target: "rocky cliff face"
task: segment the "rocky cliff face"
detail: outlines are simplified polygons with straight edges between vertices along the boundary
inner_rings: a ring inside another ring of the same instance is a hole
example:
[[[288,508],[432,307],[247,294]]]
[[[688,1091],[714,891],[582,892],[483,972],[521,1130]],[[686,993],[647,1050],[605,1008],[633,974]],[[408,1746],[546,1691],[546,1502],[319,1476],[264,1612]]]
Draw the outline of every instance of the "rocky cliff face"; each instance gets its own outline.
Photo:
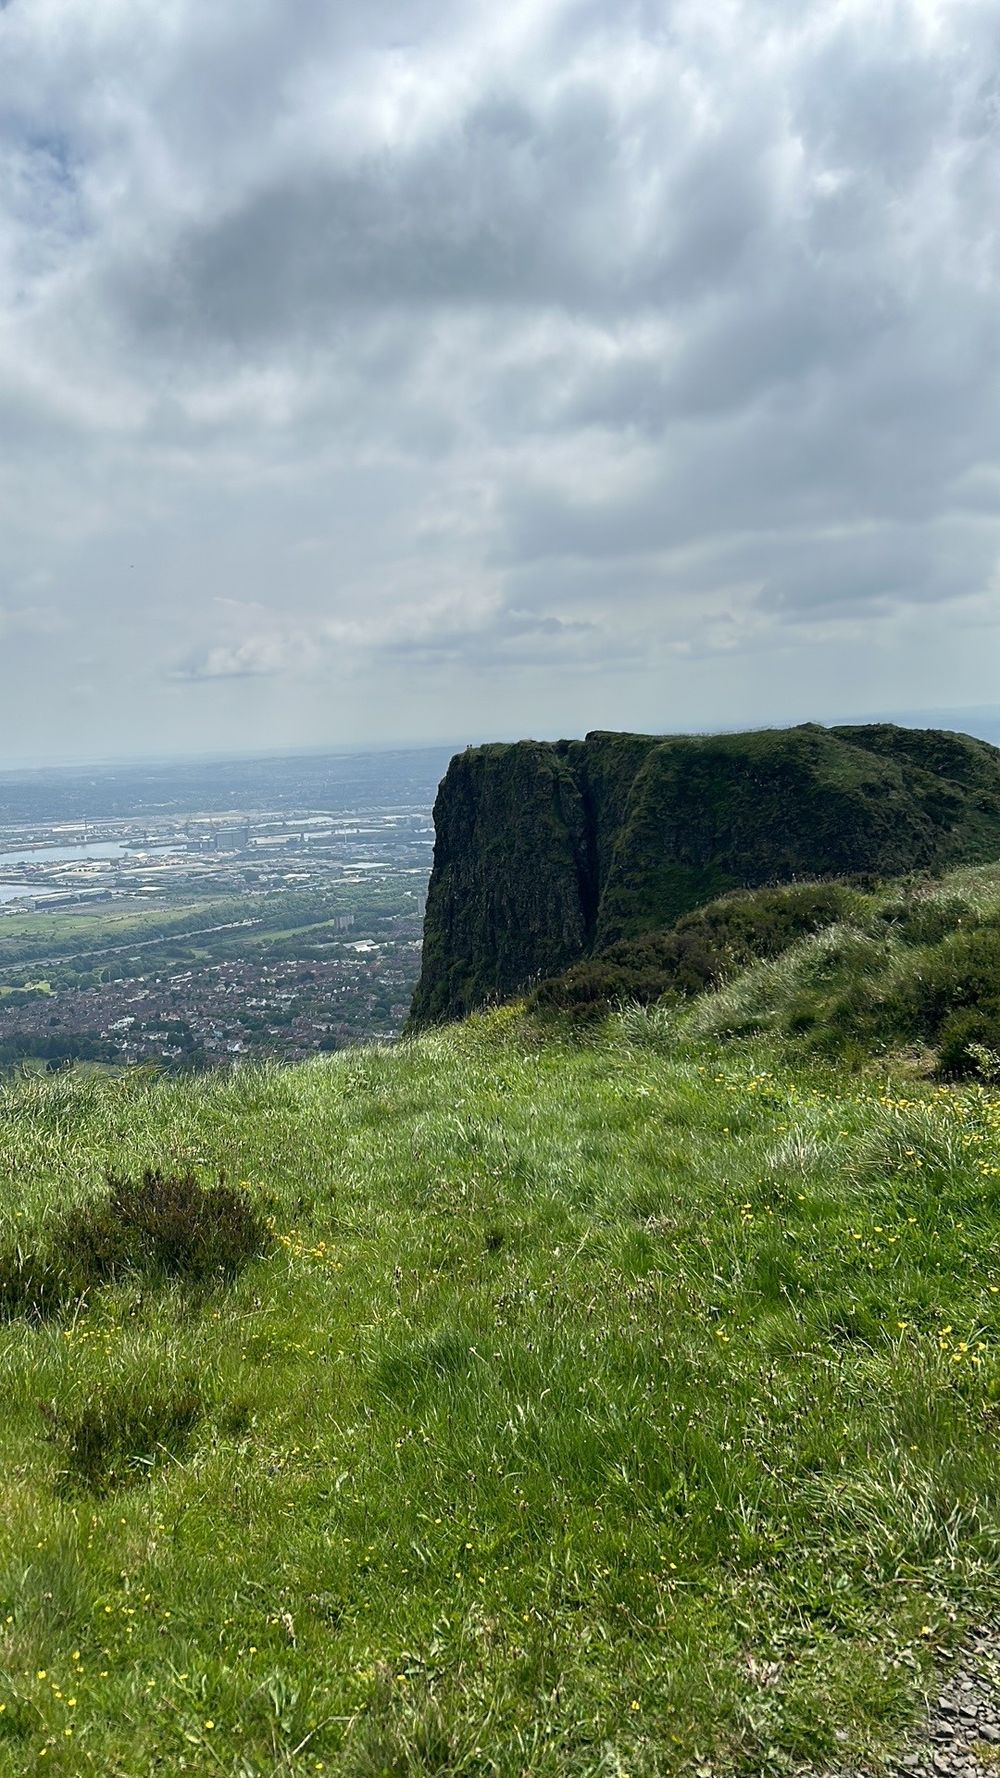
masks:
[[[592,732],[585,740],[486,746],[455,756],[441,785],[435,809],[436,845],[426,914],[423,969],[410,1017],[412,1026],[463,1016],[622,938],[668,925],[691,908],[733,888],[858,873],[890,876],[921,868],[1000,856],[1000,751],[966,736],[883,726],[829,729],[806,727],[711,737],[652,737]]]

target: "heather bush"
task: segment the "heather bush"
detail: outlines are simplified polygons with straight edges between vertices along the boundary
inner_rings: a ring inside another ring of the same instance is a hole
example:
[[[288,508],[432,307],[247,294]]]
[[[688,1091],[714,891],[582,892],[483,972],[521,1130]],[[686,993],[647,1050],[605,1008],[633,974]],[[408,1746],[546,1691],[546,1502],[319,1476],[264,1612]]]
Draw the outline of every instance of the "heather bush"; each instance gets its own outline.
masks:
[[[533,1012],[561,1012],[579,1020],[604,1016],[609,1007],[629,1003],[647,1005],[670,993],[687,998],[717,987],[751,963],[777,957],[800,938],[854,916],[864,905],[864,897],[843,883],[819,883],[756,891],[739,891],[683,916],[673,927],[620,942],[536,985],[527,1003]]]
[[[140,1379],[129,1379],[101,1391],[88,1400],[65,1407],[42,1405],[50,1442],[55,1445],[59,1460],[58,1481],[61,1491],[70,1492],[78,1488],[100,1493],[147,1479],[160,1462],[181,1456],[202,1413],[201,1397],[193,1381],[149,1392]]]
[[[147,1168],[138,1182],[108,1175],[106,1198],[74,1207],[67,1215],[61,1230],[61,1243],[68,1254],[72,1253],[90,1281],[102,1284],[131,1271],[199,1281],[233,1275],[268,1247],[267,1226],[244,1192],[227,1184],[222,1176],[215,1185],[203,1186],[193,1173],[169,1174]]]
[[[242,1189],[230,1187],[221,1176],[215,1185],[203,1186],[192,1172],[173,1174],[148,1168],[137,1181],[108,1174],[104,1195],[75,1205],[48,1220],[31,1246],[12,1239],[0,1247],[0,1318],[45,1319],[100,1288],[130,1276],[201,1283],[233,1278],[247,1263],[267,1251],[271,1239],[265,1221]]]

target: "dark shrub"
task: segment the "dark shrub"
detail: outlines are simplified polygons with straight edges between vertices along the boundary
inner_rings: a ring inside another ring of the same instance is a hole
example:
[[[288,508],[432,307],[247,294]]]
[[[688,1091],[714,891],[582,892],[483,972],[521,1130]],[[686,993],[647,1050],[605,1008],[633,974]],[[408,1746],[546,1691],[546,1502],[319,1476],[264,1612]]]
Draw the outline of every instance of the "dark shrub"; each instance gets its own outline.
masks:
[[[973,1010],[989,1021],[1000,1019],[1000,931],[984,926],[956,932],[925,952],[919,968],[911,970],[887,1003],[891,1025],[902,1035],[937,1042],[947,1020],[958,1011]]]
[[[0,1321],[23,1317],[40,1321],[58,1313],[68,1299],[67,1281],[52,1257],[22,1248],[18,1242],[8,1242],[0,1246]]]
[[[533,1012],[564,1012],[579,1021],[603,1019],[611,1006],[632,1002],[648,1005],[670,991],[674,984],[673,973],[664,959],[664,944],[662,935],[651,935],[639,941],[621,943],[600,956],[575,965],[563,975],[540,982],[529,998],[529,1007]]]
[[[938,1073],[948,1078],[962,1078],[979,1075],[993,1080],[994,1072],[990,1057],[1000,1058],[1000,1016],[988,1016],[970,1009],[964,1009],[953,1014],[945,1022],[940,1033],[937,1064]]]
[[[202,1413],[202,1403],[194,1384],[184,1384],[149,1395],[136,1383],[110,1388],[100,1398],[74,1410],[42,1406],[50,1437],[61,1457],[59,1482],[63,1492],[81,1488],[101,1493],[146,1479],[160,1461],[181,1456]]]
[[[109,1176],[107,1198],[76,1207],[66,1214],[60,1240],[92,1283],[108,1282],[128,1272],[156,1273],[200,1282],[218,1276],[232,1276],[270,1244],[267,1227],[244,1193],[220,1182],[205,1188],[192,1173],[172,1175],[147,1169],[139,1182]]]
[[[691,997],[717,985],[753,961],[775,957],[800,938],[856,914],[862,900],[858,893],[840,883],[796,885],[785,889],[739,891],[683,916],[673,927],[619,943],[575,965],[560,976],[540,981],[527,1000],[531,1011],[567,1013],[577,1019],[604,1017],[610,1006],[625,1003],[651,1004],[669,992]]]
[[[693,983],[688,991],[697,992],[754,961],[777,957],[798,939],[842,921],[855,920],[863,903],[861,895],[842,883],[828,882],[737,893],[684,916],[674,929],[680,937],[699,936],[713,961],[710,980]]]
[[[267,1251],[271,1241],[266,1223],[244,1192],[220,1182],[206,1188],[190,1173],[173,1175],[148,1168],[138,1182],[109,1175],[105,1196],[73,1207],[44,1226],[34,1250],[11,1243],[0,1249],[0,1318],[19,1316],[42,1319],[83,1298],[91,1290],[130,1275],[204,1283],[233,1277],[250,1261]]]

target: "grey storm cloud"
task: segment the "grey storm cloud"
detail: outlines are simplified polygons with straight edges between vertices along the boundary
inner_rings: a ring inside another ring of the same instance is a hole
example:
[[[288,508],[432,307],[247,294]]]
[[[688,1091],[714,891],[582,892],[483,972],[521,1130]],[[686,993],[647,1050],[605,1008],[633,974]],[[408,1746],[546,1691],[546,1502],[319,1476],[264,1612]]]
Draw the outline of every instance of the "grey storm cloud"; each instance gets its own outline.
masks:
[[[725,722],[845,711],[881,706],[985,701],[997,668],[1000,459],[1000,25],[990,0],[844,0],[778,5],[756,0],[514,0],[504,9],[477,3],[176,0],[11,0],[0,18],[0,581],[0,686],[10,749],[138,748],[151,724],[162,747],[302,741],[392,739],[469,730]]]

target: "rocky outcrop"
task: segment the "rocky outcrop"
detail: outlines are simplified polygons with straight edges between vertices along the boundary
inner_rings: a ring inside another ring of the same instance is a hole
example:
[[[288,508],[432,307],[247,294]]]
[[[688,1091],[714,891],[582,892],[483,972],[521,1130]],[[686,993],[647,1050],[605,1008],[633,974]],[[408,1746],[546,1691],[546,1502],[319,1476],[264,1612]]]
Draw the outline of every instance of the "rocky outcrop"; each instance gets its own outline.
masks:
[[[411,1012],[412,1027],[462,1016],[623,938],[667,926],[688,910],[737,887],[859,874],[895,876],[917,869],[1000,856],[1000,751],[966,736],[883,725],[827,729],[807,724],[799,728],[707,737],[653,737],[594,732],[581,741],[488,745],[455,756],[441,784],[435,808],[436,843],[425,925],[423,969]]]

